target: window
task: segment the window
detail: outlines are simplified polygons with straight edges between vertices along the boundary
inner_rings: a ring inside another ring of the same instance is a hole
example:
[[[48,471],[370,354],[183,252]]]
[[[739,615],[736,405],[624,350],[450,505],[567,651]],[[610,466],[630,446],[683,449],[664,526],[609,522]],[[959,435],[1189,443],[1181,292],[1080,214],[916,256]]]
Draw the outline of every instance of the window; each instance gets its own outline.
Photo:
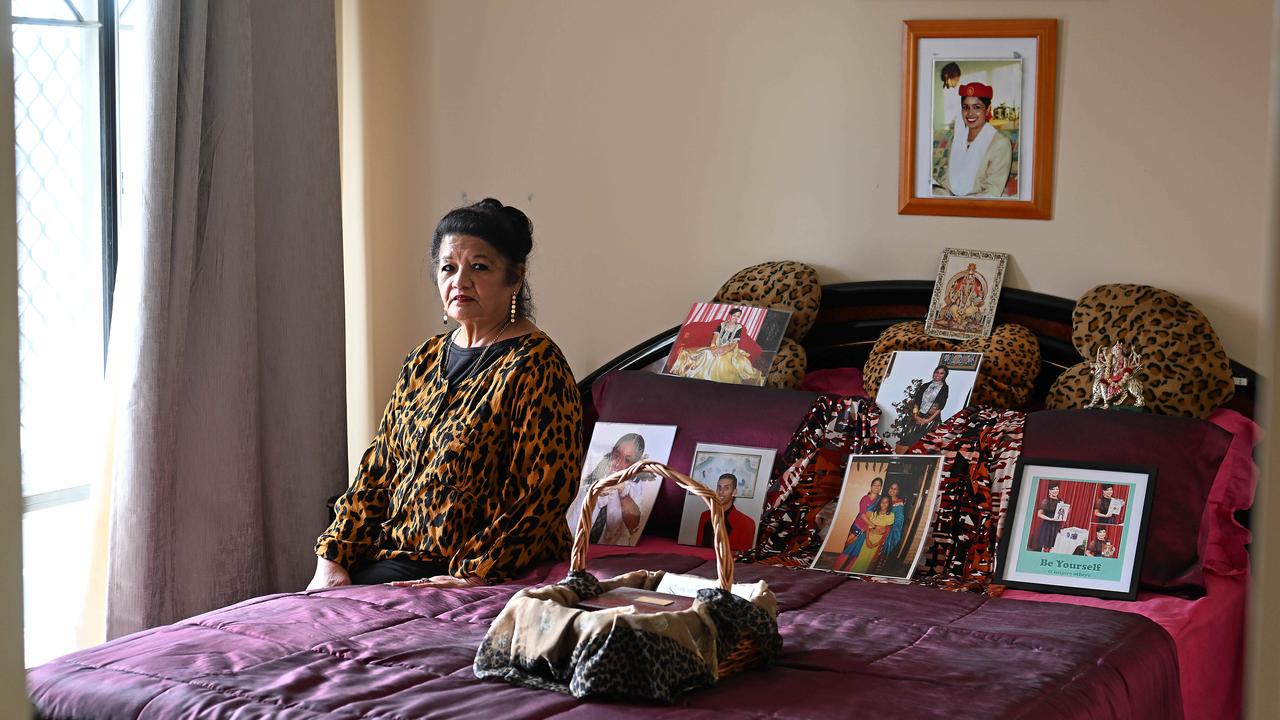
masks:
[[[84,578],[93,524],[89,499],[91,483],[103,474],[103,373],[115,264],[115,61],[116,3],[112,0],[12,0],[13,24],[18,237],[20,404],[23,511],[23,552],[26,658],[29,667],[76,648],[76,625],[85,593]]]

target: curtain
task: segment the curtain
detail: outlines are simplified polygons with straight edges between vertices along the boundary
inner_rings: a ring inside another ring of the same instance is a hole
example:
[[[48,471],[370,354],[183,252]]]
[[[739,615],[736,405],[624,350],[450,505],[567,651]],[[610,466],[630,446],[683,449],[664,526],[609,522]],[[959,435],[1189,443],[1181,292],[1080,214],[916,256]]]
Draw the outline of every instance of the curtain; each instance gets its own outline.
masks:
[[[140,127],[124,129],[140,138],[133,179],[124,170],[119,264],[107,374],[112,397],[111,500],[106,605],[108,638],[162,624],[264,593],[302,589],[315,567],[312,544],[326,522],[325,499],[345,487],[344,363],[335,27],[333,3],[298,0],[152,0],[140,25],[144,73],[121,81],[140,89]]]

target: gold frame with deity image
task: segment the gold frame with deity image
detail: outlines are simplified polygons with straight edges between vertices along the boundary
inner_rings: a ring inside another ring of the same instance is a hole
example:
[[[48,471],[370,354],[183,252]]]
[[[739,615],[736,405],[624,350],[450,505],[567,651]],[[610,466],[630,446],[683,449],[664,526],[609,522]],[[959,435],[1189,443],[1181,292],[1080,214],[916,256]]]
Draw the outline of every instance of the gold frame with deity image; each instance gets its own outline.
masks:
[[[946,248],[942,255],[925,324],[926,335],[959,340],[987,337],[991,334],[1009,256],[1005,253],[988,251]],[[968,292],[955,291],[953,286],[970,281],[972,285]]]

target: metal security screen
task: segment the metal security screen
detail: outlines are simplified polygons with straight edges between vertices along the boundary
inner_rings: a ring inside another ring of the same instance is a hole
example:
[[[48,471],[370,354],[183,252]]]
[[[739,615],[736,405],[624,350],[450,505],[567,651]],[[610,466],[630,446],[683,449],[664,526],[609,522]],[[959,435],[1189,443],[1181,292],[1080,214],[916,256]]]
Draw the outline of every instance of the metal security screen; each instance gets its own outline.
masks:
[[[84,599],[83,580],[65,570],[88,557],[90,510],[88,502],[90,483],[103,472],[103,372],[110,289],[114,271],[114,37],[113,4],[102,0],[13,0],[13,35],[18,239],[20,404],[22,485],[24,508],[23,544],[26,657],[29,666],[75,648],[75,618]]]

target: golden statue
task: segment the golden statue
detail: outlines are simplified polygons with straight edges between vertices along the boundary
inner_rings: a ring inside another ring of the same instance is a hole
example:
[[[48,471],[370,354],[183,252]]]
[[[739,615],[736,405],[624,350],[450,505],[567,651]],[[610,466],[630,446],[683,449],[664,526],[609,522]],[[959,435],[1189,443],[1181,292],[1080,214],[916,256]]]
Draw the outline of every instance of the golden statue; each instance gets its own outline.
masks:
[[[1112,404],[1125,405],[1131,397],[1133,408],[1145,407],[1143,383],[1137,378],[1137,372],[1142,369],[1141,356],[1136,350],[1127,349],[1123,343],[1117,342],[1109,349],[1099,348],[1091,365],[1093,381],[1091,402],[1085,408],[1094,408],[1100,406],[1104,409],[1109,409]]]

